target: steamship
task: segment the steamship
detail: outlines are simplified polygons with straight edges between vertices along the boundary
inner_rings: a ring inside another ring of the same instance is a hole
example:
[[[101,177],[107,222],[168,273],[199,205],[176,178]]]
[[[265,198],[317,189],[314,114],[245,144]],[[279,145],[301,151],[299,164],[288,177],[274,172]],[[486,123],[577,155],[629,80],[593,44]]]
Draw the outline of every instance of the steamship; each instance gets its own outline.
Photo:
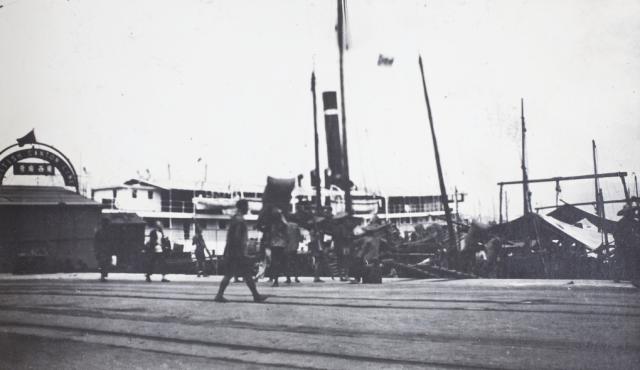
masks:
[[[249,238],[255,240],[260,239],[260,233],[254,228],[262,205],[262,192],[256,188],[246,187],[242,190],[216,189],[205,185],[199,187],[132,178],[119,185],[94,188],[91,192],[92,199],[102,204],[104,213],[135,213],[147,223],[146,236],[158,220],[164,225],[166,235],[176,244],[182,245],[185,252],[192,251],[191,239],[194,235],[196,223],[201,227],[207,246],[218,255],[223,254],[228,224],[238,199],[245,199],[249,201],[250,212],[245,218],[249,226]],[[379,218],[395,224],[400,230],[411,229],[413,224],[425,223],[445,213],[438,195],[416,195],[412,194],[378,195],[357,190],[352,193],[353,213],[367,223],[375,214]],[[328,201],[334,214],[345,212],[344,191],[334,186],[321,191],[324,205]],[[299,182],[294,189],[290,211],[295,209],[298,202],[315,202],[315,194],[312,189],[305,189]]]

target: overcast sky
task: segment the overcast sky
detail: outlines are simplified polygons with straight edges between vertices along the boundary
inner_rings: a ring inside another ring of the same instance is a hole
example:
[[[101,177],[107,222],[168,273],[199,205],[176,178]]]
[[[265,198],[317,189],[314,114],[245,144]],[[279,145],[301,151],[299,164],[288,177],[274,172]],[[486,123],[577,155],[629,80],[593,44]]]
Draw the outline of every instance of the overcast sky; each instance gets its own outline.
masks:
[[[208,163],[210,181],[236,186],[263,184],[267,175],[286,177],[308,172],[314,166],[310,73],[315,67],[319,92],[339,89],[335,1],[314,1],[0,0],[0,106],[1,147],[35,127],[38,139],[62,149],[78,168],[86,166],[95,184],[116,184],[148,168],[152,176],[165,181],[169,162],[173,179],[193,183],[202,179],[202,162]],[[530,178],[593,173],[590,139],[597,139],[600,172],[640,172],[640,1],[364,1],[348,0],[350,49],[345,54],[345,85],[351,176],[359,186],[388,193],[439,193],[417,58],[423,58],[448,191],[455,187],[469,194],[463,211],[489,219],[498,214],[498,181],[520,179],[520,97],[524,97],[528,134],[528,164]],[[593,182],[562,183],[562,199],[575,202],[593,200]],[[555,203],[554,183],[532,186],[534,207]],[[521,187],[508,188],[511,218],[522,212]],[[623,197],[619,180],[605,180],[602,185],[606,199]],[[377,66],[379,53],[394,58],[393,66]],[[326,161],[322,135],[323,168]],[[324,126],[320,105],[318,119]]]

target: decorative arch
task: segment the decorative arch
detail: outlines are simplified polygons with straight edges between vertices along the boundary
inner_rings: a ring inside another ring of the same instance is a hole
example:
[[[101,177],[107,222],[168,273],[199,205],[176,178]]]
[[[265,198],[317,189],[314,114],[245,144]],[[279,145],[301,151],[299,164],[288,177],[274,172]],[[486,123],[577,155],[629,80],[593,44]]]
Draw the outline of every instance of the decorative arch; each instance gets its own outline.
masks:
[[[7,171],[21,161],[25,159],[33,158],[43,160],[57,169],[63,178],[65,186],[74,187],[79,192],[78,177],[74,167],[67,157],[61,152],[52,146],[41,143],[33,143],[31,148],[16,150],[5,155],[0,160],[0,184],[1,186]],[[0,152],[0,155],[18,146],[18,144],[13,144]]]

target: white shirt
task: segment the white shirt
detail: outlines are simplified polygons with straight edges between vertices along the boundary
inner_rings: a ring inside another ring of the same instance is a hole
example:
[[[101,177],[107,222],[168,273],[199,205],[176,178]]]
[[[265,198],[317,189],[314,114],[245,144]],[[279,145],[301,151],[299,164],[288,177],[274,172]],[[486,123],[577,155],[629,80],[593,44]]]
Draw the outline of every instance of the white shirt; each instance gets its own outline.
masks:
[[[160,230],[156,230],[157,235],[158,237],[158,241],[156,245],[154,247],[154,251],[157,253],[161,253],[163,252],[162,247],[162,239],[164,236],[163,232]]]

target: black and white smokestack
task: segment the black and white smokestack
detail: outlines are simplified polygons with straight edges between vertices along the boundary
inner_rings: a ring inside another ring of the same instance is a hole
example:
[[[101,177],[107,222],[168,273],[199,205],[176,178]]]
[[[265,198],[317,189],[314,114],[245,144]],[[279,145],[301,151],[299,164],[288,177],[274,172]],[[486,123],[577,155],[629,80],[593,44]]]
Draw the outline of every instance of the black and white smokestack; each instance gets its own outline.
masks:
[[[344,172],[343,167],[343,162],[342,147],[340,135],[340,128],[337,105],[337,96],[335,91],[322,92],[322,96],[324,108],[325,130],[326,135],[328,159],[329,168],[331,172],[331,181],[339,186],[339,181],[335,181],[342,177]]]

